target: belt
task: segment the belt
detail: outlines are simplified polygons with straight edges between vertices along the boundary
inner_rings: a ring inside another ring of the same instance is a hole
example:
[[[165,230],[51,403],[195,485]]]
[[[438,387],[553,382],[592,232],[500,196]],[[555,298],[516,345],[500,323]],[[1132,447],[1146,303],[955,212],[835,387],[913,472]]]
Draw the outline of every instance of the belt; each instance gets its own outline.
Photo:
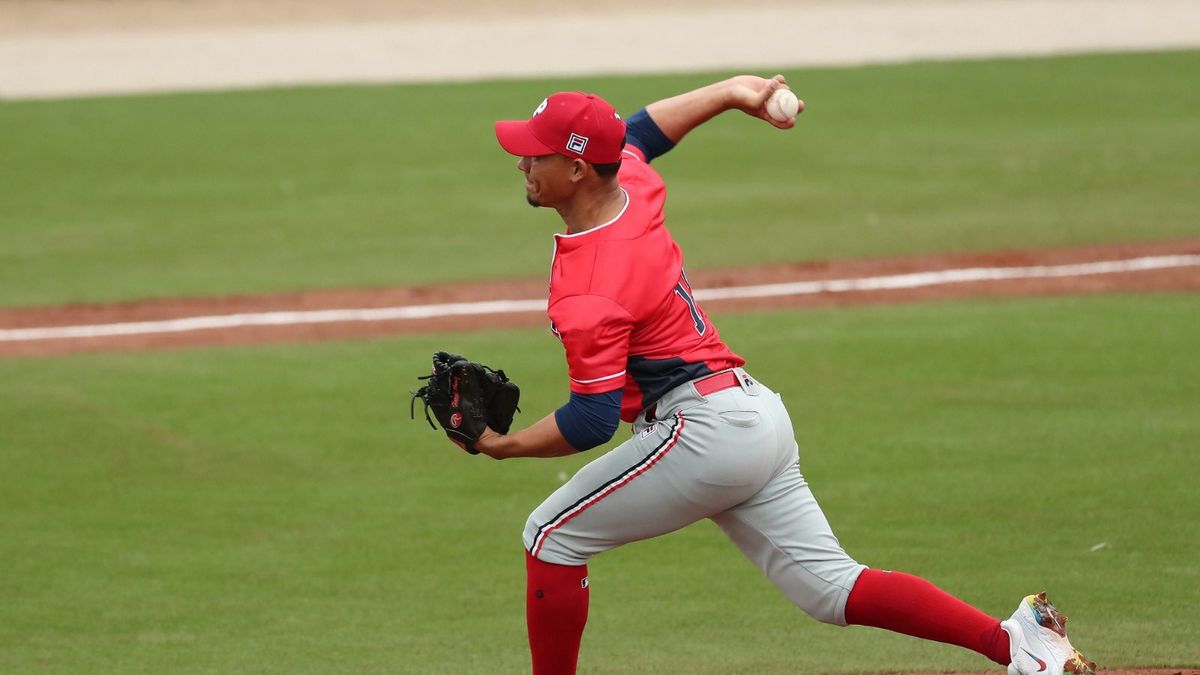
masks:
[[[739,386],[739,381],[737,375],[732,371],[722,371],[722,372],[696,380],[693,383],[698,393],[703,396],[707,396],[726,389]]]
[[[692,381],[692,383],[701,396],[706,396],[731,388],[740,386],[739,379],[734,371],[724,371]],[[657,410],[657,402],[645,409],[645,418],[648,422],[654,420]]]

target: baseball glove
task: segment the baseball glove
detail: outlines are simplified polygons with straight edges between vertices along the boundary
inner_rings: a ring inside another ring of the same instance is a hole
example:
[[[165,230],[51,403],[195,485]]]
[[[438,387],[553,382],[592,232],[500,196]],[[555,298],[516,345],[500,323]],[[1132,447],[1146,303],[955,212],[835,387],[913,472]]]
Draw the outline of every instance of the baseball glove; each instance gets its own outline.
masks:
[[[519,412],[519,388],[504,373],[456,354],[437,352],[432,359],[433,366],[431,374],[417,378],[428,382],[412,394],[410,402],[410,417],[415,418],[415,401],[420,398],[425,406],[425,416],[431,427],[437,428],[430,417],[430,409],[449,438],[461,444],[470,454],[479,454],[472,446],[487,426],[504,435],[510,430],[515,412]]]

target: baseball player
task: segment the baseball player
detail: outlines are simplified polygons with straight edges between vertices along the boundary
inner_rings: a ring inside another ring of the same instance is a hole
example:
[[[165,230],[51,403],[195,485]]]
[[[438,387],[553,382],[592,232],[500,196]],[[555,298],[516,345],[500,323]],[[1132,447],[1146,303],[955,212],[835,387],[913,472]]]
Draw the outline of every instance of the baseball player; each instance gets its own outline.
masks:
[[[555,237],[548,306],[551,330],[562,343],[569,368],[570,398],[566,404],[529,427],[506,435],[485,429],[472,448],[493,458],[565,456],[607,443],[622,421],[632,423],[632,437],[587,465],[532,512],[525,526],[528,634],[534,675],[574,674],[588,610],[588,559],[623,544],[665,534],[704,518],[714,521],[796,606],[823,623],[872,626],[969,648],[1020,674],[1093,673],[1095,668],[1067,640],[1063,618],[1042,594],[1025,597],[1012,617],[1002,623],[914,575],[866,568],[842,549],[801,473],[791,420],[779,396],[749,373],[696,301],[683,268],[683,255],[664,224],[665,184],[650,162],[674,148],[695,127],[724,111],[736,109],[786,130],[795,120],[776,121],[766,113],[765,102],[786,80],[780,74],[770,79],[743,75],[650,104],[625,120],[598,95],[561,91],[540,102],[529,119],[497,122],[494,130],[502,148],[517,157],[529,205],[556,209],[567,228]]]

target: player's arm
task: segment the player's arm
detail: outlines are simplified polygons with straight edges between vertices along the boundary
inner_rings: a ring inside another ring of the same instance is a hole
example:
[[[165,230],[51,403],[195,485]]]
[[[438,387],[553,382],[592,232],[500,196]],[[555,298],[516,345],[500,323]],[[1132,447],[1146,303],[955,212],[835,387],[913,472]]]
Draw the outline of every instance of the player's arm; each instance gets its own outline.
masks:
[[[569,401],[554,412],[526,429],[503,436],[488,431],[474,444],[474,449],[498,459],[513,457],[556,457],[590,449],[610,441],[619,426],[629,344],[633,321],[628,312],[610,298],[594,295],[575,295],[560,300],[550,307],[550,314],[567,355],[570,395]]]
[[[518,457],[555,457],[574,454],[578,451],[568,442],[559,429],[555,417],[555,413],[551,413],[530,427],[503,436],[488,427],[473,446],[476,451],[496,459],[504,459]]]
[[[556,457],[574,454],[601,445],[611,439],[620,424],[621,390],[589,395],[573,393],[566,404],[528,428],[504,436],[488,428],[475,443],[474,449],[495,459],[522,457]]]
[[[627,120],[627,142],[641,150],[648,162],[670,150],[695,128],[723,112],[736,109],[764,120],[781,129],[794,127],[794,119],[780,122],[766,114],[765,103],[776,89],[787,86],[785,78],[781,74],[771,78],[743,75],[714,83],[682,94],[655,102],[638,111]],[[805,108],[801,100],[800,111]]]

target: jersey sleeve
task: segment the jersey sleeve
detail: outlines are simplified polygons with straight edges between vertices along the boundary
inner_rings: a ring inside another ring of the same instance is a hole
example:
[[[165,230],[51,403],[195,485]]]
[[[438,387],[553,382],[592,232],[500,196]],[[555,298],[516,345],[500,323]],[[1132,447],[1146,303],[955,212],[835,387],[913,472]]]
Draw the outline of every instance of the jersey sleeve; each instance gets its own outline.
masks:
[[[608,392],[624,387],[633,317],[613,299],[594,295],[578,295],[565,298],[552,305],[549,312],[556,333],[563,343],[566,352],[571,392],[581,394],[594,394]]]
[[[627,148],[635,148],[644,162],[649,163],[656,158],[668,152],[675,147],[675,143],[668,138],[649,115],[644,107],[628,118],[627,123],[627,131],[626,136]]]
[[[590,395],[571,393],[569,402],[555,411],[555,418],[560,432],[570,445],[579,451],[584,451],[608,442],[614,435],[620,424],[622,393],[621,389],[604,393]]]

